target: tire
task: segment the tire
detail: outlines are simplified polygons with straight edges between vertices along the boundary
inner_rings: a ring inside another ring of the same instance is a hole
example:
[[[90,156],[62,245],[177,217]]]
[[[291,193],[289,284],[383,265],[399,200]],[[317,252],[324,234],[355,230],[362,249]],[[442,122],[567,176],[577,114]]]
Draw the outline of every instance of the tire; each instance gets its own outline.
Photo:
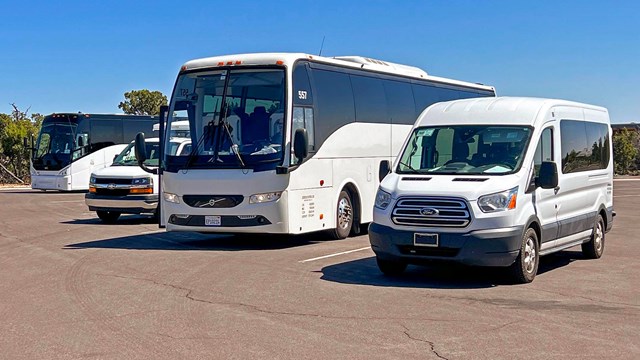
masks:
[[[510,277],[515,283],[522,284],[529,283],[533,281],[537,273],[539,262],[539,246],[538,237],[534,229],[528,228],[522,238],[520,250],[515,262],[508,268]]]
[[[116,223],[121,214],[121,213],[117,212],[107,211],[96,211],[97,215],[104,223],[108,224],[112,224]]]
[[[604,251],[605,243],[605,224],[602,215],[598,215],[595,222],[592,235],[590,241],[582,244],[582,252],[585,257],[589,259],[599,259],[602,255]]]
[[[394,276],[392,277],[400,276],[405,270],[407,266],[407,263],[401,261],[395,260],[386,260],[376,257],[378,267],[383,274],[387,276]]]
[[[354,220],[353,208],[352,203],[350,196],[347,192],[343,190],[340,194],[337,204],[336,209],[336,221],[335,228],[331,232],[331,237],[337,240],[341,239],[345,239],[350,233],[353,226]]]

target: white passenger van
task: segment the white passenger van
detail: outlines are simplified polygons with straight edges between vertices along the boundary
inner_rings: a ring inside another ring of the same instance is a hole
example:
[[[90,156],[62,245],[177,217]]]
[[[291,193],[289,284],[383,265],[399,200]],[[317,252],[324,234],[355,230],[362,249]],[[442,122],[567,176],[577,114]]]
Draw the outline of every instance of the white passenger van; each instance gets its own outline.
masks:
[[[380,269],[386,275],[400,275],[408,264],[433,260],[450,261],[471,265],[508,267],[514,280],[521,283],[531,282],[537,273],[539,256],[580,245],[586,258],[600,258],[604,249],[605,233],[611,229],[613,217],[613,169],[610,121],[606,108],[560,100],[528,98],[497,97],[469,99],[437,103],[428,108],[419,116],[394,165],[394,169],[380,184],[375,203],[373,221],[369,229],[370,241]]]
[[[134,143],[132,142],[116,156],[111,166],[96,171],[91,174],[89,185],[89,192],[85,196],[85,202],[91,211],[96,211],[98,217],[105,223],[115,223],[122,214],[157,214],[158,202],[158,175],[150,174],[139,167],[135,156]],[[173,154],[189,154],[191,150],[191,142],[187,132],[186,137],[172,137],[166,149]],[[158,167],[159,159],[159,138],[149,138],[146,143],[146,149],[147,159],[144,164],[151,167]],[[172,130],[176,130],[175,126]]]

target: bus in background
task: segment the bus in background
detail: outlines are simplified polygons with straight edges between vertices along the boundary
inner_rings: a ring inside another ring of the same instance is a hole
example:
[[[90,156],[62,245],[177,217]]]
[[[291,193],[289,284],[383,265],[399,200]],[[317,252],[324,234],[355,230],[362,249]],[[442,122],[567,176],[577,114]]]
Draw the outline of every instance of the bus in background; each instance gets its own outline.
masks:
[[[31,158],[31,185],[32,189],[71,191],[88,189],[90,175],[93,171],[110,165],[116,155],[125,148],[138,133],[152,134],[153,125],[158,122],[158,116],[113,115],[73,113],[62,113],[45,116]]]
[[[167,128],[171,129],[173,121],[188,119],[193,152],[187,155],[173,154],[166,150],[159,171],[162,175],[161,222],[170,231],[187,231],[233,233],[268,233],[297,234],[325,230],[338,239],[360,232],[362,224],[372,221],[373,205],[381,174],[385,175],[417,117],[425,108],[436,102],[465,98],[495,96],[494,87],[431,76],[418,68],[357,56],[331,58],[291,53],[265,53],[223,56],[193,60],[183,65],[177,79],[167,115]],[[135,144],[139,162],[144,160],[144,136],[139,135]]]

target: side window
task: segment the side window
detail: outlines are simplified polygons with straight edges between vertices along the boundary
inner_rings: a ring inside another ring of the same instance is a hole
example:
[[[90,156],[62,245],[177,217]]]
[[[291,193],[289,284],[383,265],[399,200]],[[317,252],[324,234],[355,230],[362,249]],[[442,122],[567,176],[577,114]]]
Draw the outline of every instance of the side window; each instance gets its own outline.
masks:
[[[568,173],[594,170],[607,169],[610,160],[609,139],[608,124],[581,121],[571,120],[561,120],[561,127],[562,155],[562,173]]]
[[[353,89],[355,104],[355,113],[357,122],[379,123],[388,123],[387,107],[385,94],[383,85],[381,80],[376,78],[355,75],[351,75],[351,82]]]
[[[293,154],[294,144],[294,135],[296,130],[300,128],[305,128],[307,131],[309,142],[309,151],[315,150],[314,123],[314,117],[313,108],[307,107],[302,107],[294,106],[293,111],[292,127],[291,140],[291,154]],[[298,163],[298,159],[292,155],[291,160],[291,164],[294,165]]]
[[[312,91],[307,71],[306,62],[298,62],[295,66],[293,73],[293,101],[294,105],[312,105]]]
[[[543,161],[553,161],[553,131],[551,127],[550,127],[543,130],[536,148],[534,158],[534,166],[535,176],[538,176],[541,165]]]
[[[416,120],[414,98],[410,83],[388,80],[384,80],[383,82],[389,114],[389,116],[393,124],[402,124],[413,125]]]

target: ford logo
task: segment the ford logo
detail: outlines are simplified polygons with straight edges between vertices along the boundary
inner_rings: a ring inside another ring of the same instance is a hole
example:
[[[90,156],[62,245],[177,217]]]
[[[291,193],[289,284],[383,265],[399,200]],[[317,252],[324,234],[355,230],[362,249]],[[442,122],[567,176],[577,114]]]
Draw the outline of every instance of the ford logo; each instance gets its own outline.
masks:
[[[432,208],[423,208],[421,209],[420,210],[420,214],[426,216],[432,216],[437,215],[439,214],[439,210]]]

